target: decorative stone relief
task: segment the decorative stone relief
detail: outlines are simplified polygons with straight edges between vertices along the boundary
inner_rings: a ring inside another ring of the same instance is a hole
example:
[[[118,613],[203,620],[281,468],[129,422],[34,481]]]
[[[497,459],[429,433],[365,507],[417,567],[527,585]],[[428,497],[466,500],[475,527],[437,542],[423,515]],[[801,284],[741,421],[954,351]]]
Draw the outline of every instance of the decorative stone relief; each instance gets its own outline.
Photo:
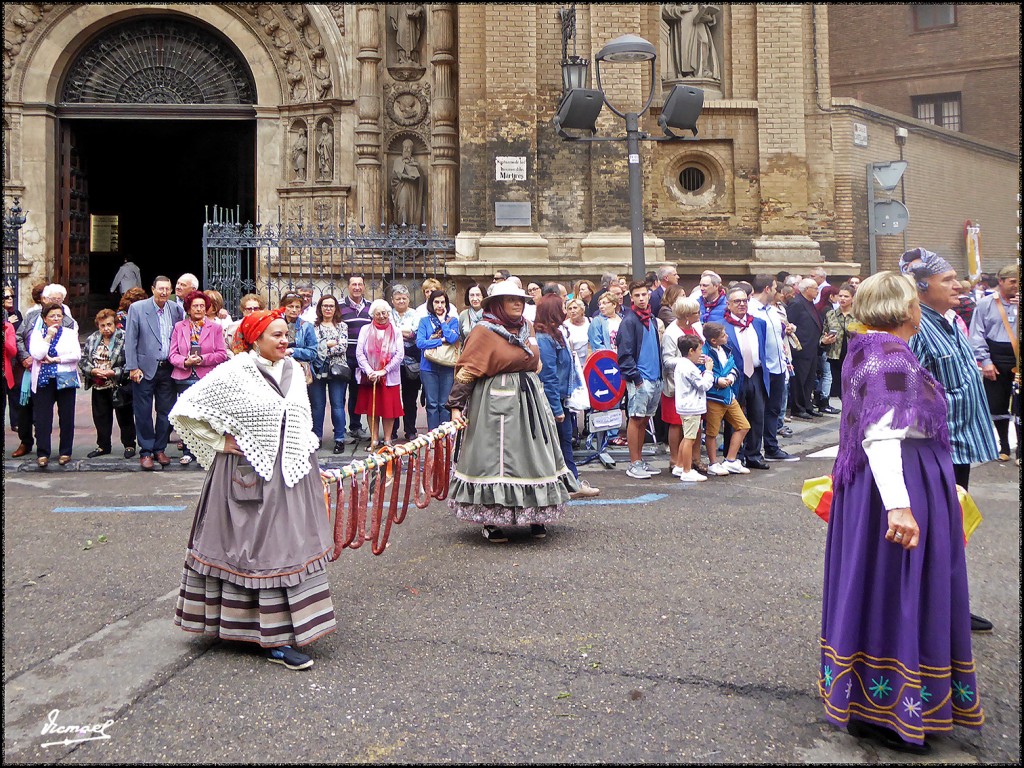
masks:
[[[426,146],[419,137],[412,134],[399,134],[389,146],[388,182],[391,213],[391,224],[399,226],[420,226],[427,221],[427,175],[425,163],[417,159],[415,150],[419,147],[423,156],[427,154]]]
[[[333,123],[329,118],[323,118],[318,124],[318,129],[316,141],[317,171],[317,181],[332,181],[334,177],[334,161],[335,153]]]
[[[307,124],[301,120],[297,120],[293,123],[289,133],[291,137],[291,165],[293,172],[292,181],[305,181],[307,177],[308,139]]]
[[[387,27],[387,69],[394,79],[402,81],[412,81],[420,79],[426,71],[423,61],[422,42],[426,28],[426,12],[423,4],[390,4],[386,7]]]
[[[289,102],[326,99],[334,93],[334,86],[330,67],[320,34],[303,4],[244,3],[239,6],[254,17],[275,48],[284,65]],[[344,9],[340,7],[340,16],[342,25]]]
[[[5,97],[9,97],[8,88],[15,61],[18,57],[28,36],[43,19],[56,5],[51,3],[27,3],[14,10],[5,10],[3,29],[3,63],[4,93]]]
[[[668,82],[685,82],[703,88],[714,96],[721,97],[722,65],[721,53],[722,39],[722,6],[718,4],[667,3],[662,5],[662,17],[667,33],[664,73]]]
[[[426,121],[429,109],[429,100],[430,88],[429,84],[410,84],[402,83],[392,84],[385,84],[384,93],[385,112],[389,122],[397,126],[408,127],[417,126]]]

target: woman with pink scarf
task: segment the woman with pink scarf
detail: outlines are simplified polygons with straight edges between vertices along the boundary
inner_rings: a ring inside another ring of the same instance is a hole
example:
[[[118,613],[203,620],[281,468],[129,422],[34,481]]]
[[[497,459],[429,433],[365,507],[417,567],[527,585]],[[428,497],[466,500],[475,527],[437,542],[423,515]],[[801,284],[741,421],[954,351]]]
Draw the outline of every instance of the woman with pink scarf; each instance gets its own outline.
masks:
[[[391,307],[386,301],[378,299],[371,304],[369,312],[372,321],[360,330],[356,349],[358,393],[355,408],[356,414],[366,414],[370,425],[371,449],[389,445],[395,419],[404,415],[401,399],[400,370],[404,355],[404,347],[401,333],[391,320]],[[378,442],[378,417],[383,423],[383,434],[388,439]]]

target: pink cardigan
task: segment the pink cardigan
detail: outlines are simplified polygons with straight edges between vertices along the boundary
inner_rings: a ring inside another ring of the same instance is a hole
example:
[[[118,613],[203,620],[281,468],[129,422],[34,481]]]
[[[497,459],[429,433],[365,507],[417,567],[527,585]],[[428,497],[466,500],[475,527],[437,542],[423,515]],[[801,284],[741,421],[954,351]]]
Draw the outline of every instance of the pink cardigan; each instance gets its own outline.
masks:
[[[203,358],[202,364],[195,367],[197,375],[202,378],[217,365],[227,360],[228,354],[223,335],[222,327],[214,321],[206,320],[200,333],[200,353]],[[191,344],[191,323],[188,318],[175,324],[172,332],[168,359],[172,366],[172,378],[176,380],[185,380],[191,376],[191,367],[184,367],[184,359],[188,357]]]
[[[385,386],[390,387],[397,386],[401,384],[400,371],[402,362],[404,358],[404,347],[402,333],[392,321],[392,327],[394,331],[394,342],[391,352],[391,357],[385,368],[386,373]],[[368,383],[367,375],[374,370],[370,365],[366,355],[366,345],[372,322],[360,328],[356,350],[356,355],[358,366],[356,373],[356,380],[360,383]]]

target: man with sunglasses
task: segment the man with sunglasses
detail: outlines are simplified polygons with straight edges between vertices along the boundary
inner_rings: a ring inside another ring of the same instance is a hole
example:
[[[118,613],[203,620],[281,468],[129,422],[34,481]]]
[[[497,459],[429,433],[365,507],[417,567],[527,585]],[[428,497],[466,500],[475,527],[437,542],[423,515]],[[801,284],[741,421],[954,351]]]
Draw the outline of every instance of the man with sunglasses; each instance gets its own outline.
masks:
[[[769,369],[766,363],[767,324],[765,320],[755,317],[748,312],[749,296],[745,287],[738,285],[730,289],[726,295],[725,328],[737,367],[743,374],[737,398],[741,408],[751,426],[738,455],[742,462],[748,469],[768,470],[770,466],[763,458],[761,451],[765,422],[765,407],[771,386]]]

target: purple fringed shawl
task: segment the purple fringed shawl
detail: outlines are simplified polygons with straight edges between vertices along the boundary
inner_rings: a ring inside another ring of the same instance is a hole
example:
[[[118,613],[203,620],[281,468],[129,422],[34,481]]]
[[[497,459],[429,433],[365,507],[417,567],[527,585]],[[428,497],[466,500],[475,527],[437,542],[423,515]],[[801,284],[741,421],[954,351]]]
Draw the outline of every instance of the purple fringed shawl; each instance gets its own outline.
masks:
[[[832,475],[834,489],[846,485],[867,463],[867,456],[862,447],[866,428],[877,422],[890,410],[895,410],[891,428],[900,429],[913,426],[922,433],[934,437],[945,450],[951,450],[947,422],[947,405],[944,389],[920,363],[905,341],[888,333],[865,333],[850,336],[847,356],[842,367],[843,413],[840,428],[840,443]]]

